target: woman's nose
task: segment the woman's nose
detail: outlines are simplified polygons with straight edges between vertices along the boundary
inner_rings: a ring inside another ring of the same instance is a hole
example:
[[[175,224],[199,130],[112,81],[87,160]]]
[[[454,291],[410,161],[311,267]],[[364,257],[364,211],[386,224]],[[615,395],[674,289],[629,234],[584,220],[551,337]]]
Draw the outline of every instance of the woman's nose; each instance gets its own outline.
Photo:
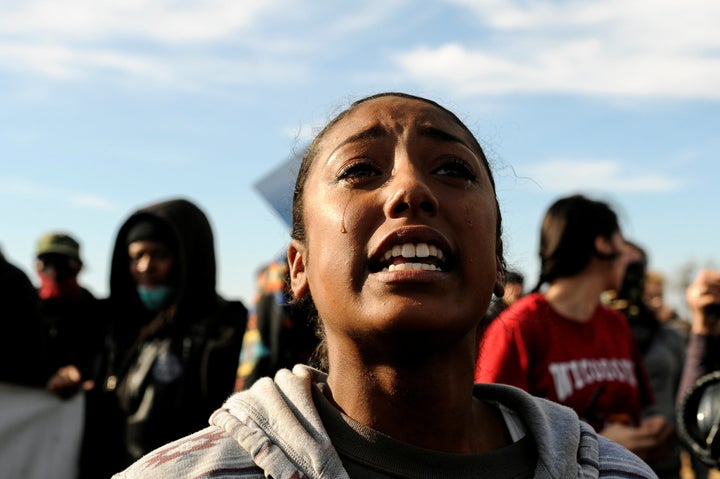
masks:
[[[426,178],[414,165],[405,163],[396,168],[388,186],[390,191],[385,207],[385,212],[388,217],[399,217],[404,215],[423,214],[433,216],[438,212],[439,203]]]

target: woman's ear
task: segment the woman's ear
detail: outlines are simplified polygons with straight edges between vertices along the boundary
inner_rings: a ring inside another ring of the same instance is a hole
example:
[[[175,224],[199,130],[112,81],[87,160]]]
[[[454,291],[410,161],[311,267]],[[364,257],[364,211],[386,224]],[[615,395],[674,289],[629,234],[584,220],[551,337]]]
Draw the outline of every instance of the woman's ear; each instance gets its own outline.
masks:
[[[603,260],[614,260],[619,256],[619,252],[617,251],[612,243],[611,239],[601,236],[595,237],[595,256]]]
[[[294,297],[298,300],[308,294],[309,288],[305,267],[306,255],[303,245],[298,241],[293,239],[288,247],[287,256],[290,273],[290,282]]]
[[[595,251],[601,255],[609,255],[612,251],[612,247],[608,239],[598,235],[595,239]]]
[[[496,257],[496,275],[494,287],[494,293],[496,297],[500,298],[504,297],[505,273],[500,257]]]

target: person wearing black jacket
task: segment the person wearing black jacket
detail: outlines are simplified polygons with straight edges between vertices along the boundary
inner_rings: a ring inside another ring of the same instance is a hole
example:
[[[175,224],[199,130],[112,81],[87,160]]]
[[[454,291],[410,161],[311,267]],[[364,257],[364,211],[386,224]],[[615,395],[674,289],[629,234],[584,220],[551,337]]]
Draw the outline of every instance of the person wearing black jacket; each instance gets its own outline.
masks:
[[[219,407],[233,391],[241,344],[247,321],[247,310],[241,302],[224,300],[216,291],[216,265],[213,234],[208,218],[194,203],[180,198],[160,202],[138,209],[121,225],[112,256],[109,297],[103,301],[103,310],[110,321],[103,359],[97,378],[95,405],[98,414],[89,441],[84,452],[86,477],[115,472],[158,446],[205,426],[210,413]],[[113,457],[103,456],[109,451]]]
[[[27,386],[44,388],[50,374],[48,369],[42,322],[39,310],[39,295],[26,273],[6,259],[0,251],[0,302],[3,332],[0,336],[2,340],[0,344],[0,381]]]
[[[97,309],[98,301],[92,293],[78,282],[78,276],[84,266],[80,254],[80,243],[71,235],[62,231],[53,231],[42,235],[37,242],[36,255],[36,272],[40,281],[38,293],[40,298],[40,312],[43,324],[48,358],[48,366],[53,374],[48,381],[47,388],[54,394],[62,398],[68,398],[79,392],[87,380],[91,379],[92,372],[102,348],[104,327],[103,320]]]
[[[644,295],[646,290],[645,279],[647,274],[648,256],[644,248],[630,241],[625,241],[629,259],[621,286],[609,304],[625,316],[637,342],[653,393],[654,401],[643,410],[643,417],[649,417],[660,414],[673,429],[673,433],[668,436],[664,446],[656,448],[653,454],[644,458],[657,474],[660,479],[681,479],[681,448],[677,439],[675,417],[675,405],[677,390],[685,358],[685,340],[679,331],[668,324],[661,322],[652,308],[645,302]]]

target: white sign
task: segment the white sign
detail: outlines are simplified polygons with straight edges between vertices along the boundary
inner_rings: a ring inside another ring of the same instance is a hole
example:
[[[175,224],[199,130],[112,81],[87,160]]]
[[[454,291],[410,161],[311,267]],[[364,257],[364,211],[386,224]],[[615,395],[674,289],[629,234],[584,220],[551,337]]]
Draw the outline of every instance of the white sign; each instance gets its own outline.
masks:
[[[0,382],[0,479],[73,479],[77,476],[84,417],[84,394],[77,394],[68,400],[62,400],[42,389],[25,387]]]

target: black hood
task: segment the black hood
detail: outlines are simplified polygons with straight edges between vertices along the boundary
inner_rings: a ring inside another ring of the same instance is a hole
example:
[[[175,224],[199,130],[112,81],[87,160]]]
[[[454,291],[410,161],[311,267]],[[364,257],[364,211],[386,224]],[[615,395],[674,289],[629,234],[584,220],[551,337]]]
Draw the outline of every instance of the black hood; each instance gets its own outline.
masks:
[[[216,291],[216,265],[213,233],[207,217],[196,205],[185,199],[173,199],[148,205],[137,210],[125,221],[118,232],[112,257],[110,280],[110,293],[109,298],[116,311],[121,310],[128,313],[141,311],[142,307],[136,290],[136,286],[130,274],[127,246],[127,234],[138,222],[150,219],[164,223],[174,235],[176,259],[175,266],[175,274],[177,278],[177,298],[176,302],[178,319],[190,317],[199,320],[198,313],[212,311],[217,305],[218,299]]]

